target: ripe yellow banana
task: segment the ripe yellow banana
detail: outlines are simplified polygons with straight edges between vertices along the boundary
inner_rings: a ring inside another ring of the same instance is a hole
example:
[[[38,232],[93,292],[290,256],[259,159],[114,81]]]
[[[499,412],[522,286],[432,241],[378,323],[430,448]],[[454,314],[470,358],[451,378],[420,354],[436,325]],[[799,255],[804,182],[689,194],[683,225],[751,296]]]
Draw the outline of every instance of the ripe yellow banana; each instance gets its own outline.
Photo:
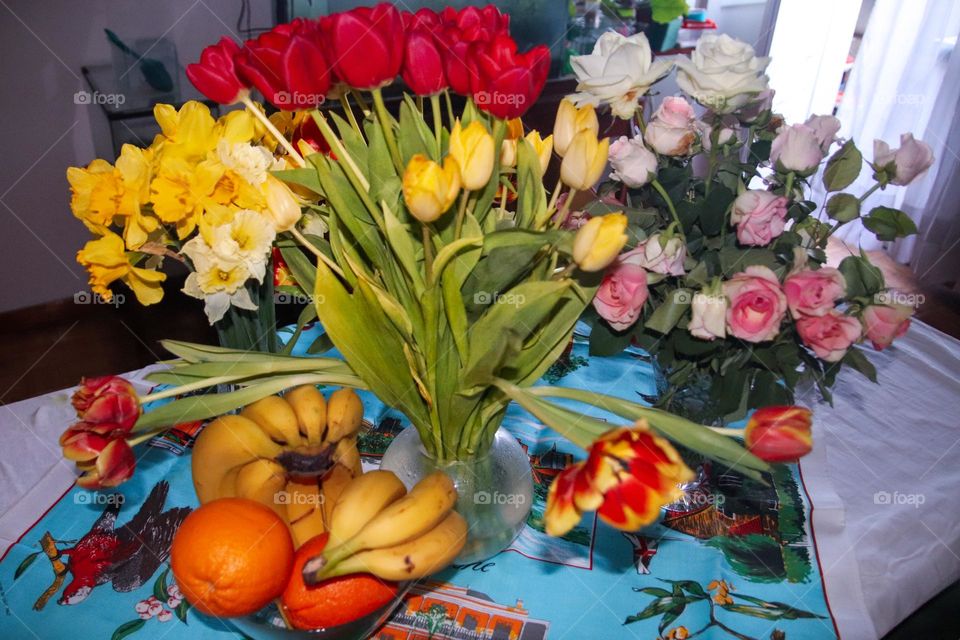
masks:
[[[310,444],[318,445],[322,443],[326,425],[327,407],[325,398],[314,385],[304,385],[290,390],[284,394],[284,398],[291,406],[297,418],[301,435]]]
[[[443,520],[430,530],[416,538],[395,546],[364,551],[351,556],[338,564],[329,572],[323,574],[323,579],[355,573],[370,573],[382,579],[397,581],[413,580],[428,576],[441,570],[451,563],[461,551],[467,539],[468,528],[465,519],[453,510]],[[312,578],[316,582],[317,573],[305,573],[304,577],[309,584]]]
[[[454,507],[458,495],[452,479],[440,470],[425,477],[405,496],[394,502],[375,515],[352,537],[341,543],[334,538],[324,552],[329,570],[346,558],[362,551],[396,546],[413,539],[436,526]],[[334,528],[340,514],[334,513]]]
[[[330,525],[330,545],[338,545],[352,538],[379,513],[405,495],[406,488],[393,472],[382,470],[375,470],[356,477],[344,487],[333,509]]]
[[[282,452],[282,448],[270,439],[256,423],[242,416],[236,415],[225,415],[211,422],[199,435],[195,444],[191,462],[194,485],[200,504],[205,503],[220,497],[221,484],[228,471],[258,458],[274,458]]]
[[[342,388],[332,393],[327,404],[327,426],[325,441],[330,442],[336,442],[357,433],[362,422],[363,414],[363,406],[359,397],[352,389]]]
[[[297,548],[313,537],[326,531],[322,507],[325,499],[315,479],[303,482],[292,480],[286,484],[286,516],[295,544]]]
[[[272,460],[260,459],[249,463],[240,469],[236,477],[236,496],[253,500],[273,509],[283,520],[286,516],[286,507],[279,499],[280,492],[284,491],[287,485],[286,472],[283,466]]]
[[[297,446],[301,443],[301,439],[297,415],[288,402],[279,396],[272,395],[263,398],[249,405],[242,410],[240,415],[250,419],[259,425],[270,438],[293,447]]]
[[[340,496],[345,488],[355,477],[352,470],[341,464],[336,464],[330,472],[322,478],[320,489],[322,497],[322,509],[324,521],[329,529],[333,519],[333,510]]]

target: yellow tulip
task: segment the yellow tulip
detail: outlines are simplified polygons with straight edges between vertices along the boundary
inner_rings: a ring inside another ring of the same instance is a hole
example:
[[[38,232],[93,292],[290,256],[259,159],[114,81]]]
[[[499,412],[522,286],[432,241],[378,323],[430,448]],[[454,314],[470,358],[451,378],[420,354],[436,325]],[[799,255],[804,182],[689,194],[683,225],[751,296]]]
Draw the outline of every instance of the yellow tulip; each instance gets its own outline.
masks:
[[[561,178],[563,183],[576,190],[588,190],[599,181],[607,164],[609,149],[609,139],[598,140],[594,131],[585,130],[575,135],[561,164]]]
[[[554,148],[559,156],[564,157],[576,135],[583,131],[591,131],[595,138],[599,133],[599,124],[594,106],[588,104],[578,109],[573,103],[565,99],[559,104],[553,133],[554,141]]]
[[[112,293],[108,286],[119,279],[131,288],[140,304],[147,305],[159,302],[163,295],[161,284],[167,276],[161,272],[132,266],[125,251],[124,242],[118,235],[108,232],[105,236],[88,242],[77,254],[77,261],[89,270],[90,276],[89,281],[92,291],[106,301],[112,300]]]
[[[601,271],[614,261],[627,242],[628,237],[625,232],[627,225],[627,217],[621,213],[612,213],[603,216],[592,218],[578,230],[574,240],[573,255],[575,261],[581,270],[591,272]]]
[[[461,178],[458,164],[450,155],[445,159],[442,167],[422,154],[416,154],[411,159],[403,175],[402,185],[404,200],[410,213],[421,222],[428,223],[437,219],[452,206],[460,190]]]
[[[539,131],[533,130],[524,139],[531,144],[539,159],[541,176],[545,174],[550,162],[552,155],[554,143],[554,136],[550,135],[545,139],[541,138]]]
[[[517,159],[517,140],[509,139],[504,139],[502,143],[500,158],[500,163],[501,167],[511,167],[515,166]]]
[[[465,128],[461,128],[461,123],[457,120],[450,135],[449,148],[449,154],[458,164],[463,187],[468,190],[477,190],[483,188],[489,181],[493,171],[495,156],[494,140],[481,121],[475,120]]]
[[[510,120],[506,121],[506,130],[505,139],[512,140],[518,140],[524,136],[524,127],[521,118],[515,118]]]
[[[266,201],[266,211],[273,223],[274,228],[278,233],[290,230],[300,219],[302,214],[300,205],[293,193],[287,185],[272,175],[268,175],[263,187]]]

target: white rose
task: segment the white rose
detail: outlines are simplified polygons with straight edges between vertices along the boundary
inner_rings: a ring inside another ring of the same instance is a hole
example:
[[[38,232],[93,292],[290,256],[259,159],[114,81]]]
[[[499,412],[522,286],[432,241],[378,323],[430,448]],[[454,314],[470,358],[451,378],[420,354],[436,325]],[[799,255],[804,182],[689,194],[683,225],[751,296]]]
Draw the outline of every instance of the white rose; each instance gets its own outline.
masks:
[[[662,59],[654,60],[649,43],[645,35],[641,33],[628,37],[609,30],[601,36],[590,55],[575,56],[571,58],[571,65],[578,79],[578,93],[573,96],[575,104],[609,104],[614,115],[623,119],[633,118],[640,99],[652,85],[671,71],[673,63]]]
[[[721,294],[708,294],[699,292],[694,295],[691,307],[692,315],[687,328],[693,336],[706,340],[712,340],[726,337],[726,312],[727,302],[725,297]]]
[[[905,186],[922,174],[933,164],[934,158],[931,147],[922,141],[915,140],[911,133],[903,133],[900,140],[900,148],[891,150],[888,144],[881,140],[875,140],[874,147],[874,169],[879,172],[886,168],[889,182],[895,185]],[[892,172],[893,176],[889,177]]]
[[[639,265],[653,272],[668,275],[680,276],[685,274],[683,265],[686,255],[686,245],[681,237],[675,236],[662,243],[660,232],[653,234],[642,244],[638,248],[643,250],[643,259]]]
[[[792,171],[804,176],[812,174],[823,160],[823,152],[815,131],[806,125],[799,124],[782,127],[771,144],[770,161],[780,171]]]
[[[811,115],[804,124],[812,129],[824,154],[828,153],[831,146],[836,139],[841,126],[840,120],[833,116]]]
[[[609,159],[612,169],[611,178],[618,180],[630,188],[638,188],[643,186],[656,176],[658,167],[656,156],[646,148],[642,140],[635,138],[629,138],[622,136],[611,144],[609,151]]]
[[[702,36],[690,58],[681,57],[676,61],[679,69],[677,80],[681,89],[701,104],[719,113],[730,113],[738,110],[754,100],[757,95],[768,88],[768,77],[763,73],[769,62],[769,58],[759,58],[752,47],[725,34],[707,34]]]

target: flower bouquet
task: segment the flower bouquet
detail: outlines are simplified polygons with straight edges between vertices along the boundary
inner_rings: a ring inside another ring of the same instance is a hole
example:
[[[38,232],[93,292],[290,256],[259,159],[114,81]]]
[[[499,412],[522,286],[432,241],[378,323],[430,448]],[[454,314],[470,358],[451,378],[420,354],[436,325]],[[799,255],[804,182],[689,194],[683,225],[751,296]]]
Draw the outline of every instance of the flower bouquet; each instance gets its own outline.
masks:
[[[796,407],[775,407],[757,413],[743,430],[713,428],[614,396],[561,387],[532,386],[568,347],[577,321],[620,266],[620,253],[636,233],[637,209],[611,207],[571,231],[570,210],[578,192],[588,192],[604,175],[610,144],[600,138],[594,109],[562,104],[553,137],[527,130],[520,119],[545,85],[549,56],[543,46],[521,54],[509,34],[508,19],[493,8],[404,13],[386,4],[280,26],[240,47],[227,39],[207,49],[187,74],[208,97],[224,104],[243,103],[262,145],[278,154],[268,175],[301,195],[328,231],[321,237],[298,231],[294,214],[273,228],[292,283],[314,297],[300,318],[300,327],[317,317],[341,356],[303,357],[166,341],[163,346],[177,357],[149,379],[168,386],[143,396],[119,379],[87,380],[75,398],[79,421],[61,439],[65,454],[79,465],[86,487],[117,486],[135,471],[131,447],[179,422],[208,419],[245,407],[239,416],[225,415],[206,428],[203,465],[195,459],[194,480],[202,503],[210,486],[269,504],[268,482],[307,474],[318,491],[333,480],[325,472],[350,446],[316,433],[315,414],[295,408],[305,394],[319,407],[317,384],[367,389],[406,416],[431,467],[452,475],[461,496],[468,482],[491,482],[499,475],[490,454],[508,404],[514,402],[588,452],[585,459],[563,470],[549,490],[545,517],[548,534],[564,535],[591,509],[613,527],[634,530],[657,519],[660,508],[683,495],[678,485],[694,476],[674,446],[680,445],[754,478],[769,470],[768,463],[795,459],[810,450],[810,411]],[[405,545],[397,531],[435,532],[438,519],[417,520],[384,504],[377,526],[383,535],[337,541],[302,566],[308,584],[325,578],[338,562],[362,572],[361,554],[375,551],[376,539]],[[455,506],[469,526],[468,557],[491,555],[505,546],[524,523],[523,506],[505,522],[502,504],[483,509],[462,499]],[[222,260],[239,260],[250,236],[237,232],[235,247],[204,228],[248,224],[245,208],[213,208],[195,211],[199,237]],[[382,90],[400,76],[407,85],[395,116],[388,110]],[[223,460],[234,454],[263,470],[240,487],[239,466]],[[288,115],[268,119],[250,97],[254,89]],[[277,124],[287,121],[302,132],[310,122],[318,137],[289,140]],[[406,485],[425,483],[450,498],[430,468]],[[543,178],[557,156],[560,180],[549,192]],[[581,414],[570,403],[603,409],[612,422]],[[232,391],[198,397],[194,392],[218,385],[233,385]],[[342,112],[317,108],[329,95],[340,98]],[[667,233],[686,234],[679,213]],[[122,257],[129,270],[140,256],[132,252]],[[209,145],[201,165],[220,157]],[[451,93],[464,97],[465,107],[454,109]],[[249,210],[273,220],[270,206]],[[250,445],[263,448],[252,462]]]
[[[593,301],[591,352],[607,356],[632,343],[650,351],[664,371],[668,385],[659,405],[703,421],[743,418],[748,408],[792,403],[797,386],[812,380],[826,399],[841,367],[847,364],[875,381],[874,367],[854,345],[865,339],[881,350],[906,330],[913,312],[910,297],[887,288],[881,273],[864,254],[847,256],[837,267],[827,266],[827,244],[837,229],[858,220],[881,241],[891,241],[917,232],[912,220],[902,211],[886,207],[862,208],[873,191],[910,183],[933,163],[930,147],[905,133],[897,150],[878,140],[869,166],[876,184],[860,196],[844,192],[864,169],[862,155],[853,142],[836,139],[841,123],[833,116],[813,116],[804,123],[788,125],[770,109],[773,93],[763,72],[769,60],[756,57],[752,48],[725,35],[704,35],[690,58],[677,57],[677,83],[688,97],[707,109],[699,117],[686,97],[665,96],[654,111],[652,98],[637,100],[669,73],[673,63],[652,59],[645,37],[607,33],[601,38],[592,54],[572,59],[581,90],[561,110],[554,136],[596,127],[593,105],[608,105],[615,116],[632,122],[635,134],[615,140],[609,149],[612,171],[591,205],[565,222],[571,227],[612,210],[623,211],[630,221],[628,249],[609,267]]]

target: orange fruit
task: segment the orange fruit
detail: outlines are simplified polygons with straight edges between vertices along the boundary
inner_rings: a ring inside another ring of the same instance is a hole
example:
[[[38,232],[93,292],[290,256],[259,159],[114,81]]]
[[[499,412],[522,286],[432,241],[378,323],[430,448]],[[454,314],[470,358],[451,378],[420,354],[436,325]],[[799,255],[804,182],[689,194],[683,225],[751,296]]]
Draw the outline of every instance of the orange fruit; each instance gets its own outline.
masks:
[[[323,552],[330,534],[324,533],[309,540],[296,551],[292,573],[281,600],[289,623],[299,629],[314,629],[331,627],[347,623],[367,615],[382,607],[396,597],[398,590],[396,583],[382,580],[370,574],[355,574],[330,579],[313,586],[306,586],[302,576],[302,569],[307,561]]]
[[[239,498],[225,498],[212,501],[197,508],[183,522],[174,537],[171,548],[171,567],[180,590],[193,607],[206,614],[221,617],[245,616],[258,611],[281,594],[289,579],[294,557],[293,545],[287,525],[273,510],[257,502]]]

